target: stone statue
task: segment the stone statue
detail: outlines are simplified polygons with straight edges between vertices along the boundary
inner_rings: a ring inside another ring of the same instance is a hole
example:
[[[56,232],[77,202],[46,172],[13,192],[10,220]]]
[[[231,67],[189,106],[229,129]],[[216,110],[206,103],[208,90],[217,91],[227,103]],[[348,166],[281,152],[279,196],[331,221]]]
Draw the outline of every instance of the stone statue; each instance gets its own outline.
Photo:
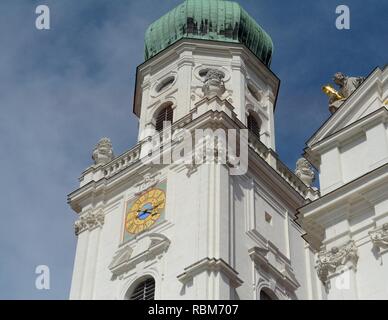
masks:
[[[349,96],[364,82],[365,78],[361,77],[347,77],[344,73],[339,72],[334,75],[333,80],[335,84],[339,86],[339,90],[337,91],[329,85],[323,88],[324,92],[329,96],[329,109],[332,114],[336,112],[338,109]]]
[[[113,160],[114,157],[111,140],[107,138],[104,138],[99,141],[93,152],[92,158],[94,161],[95,165],[99,165],[100,164],[104,165],[108,163]]]
[[[315,174],[311,166],[308,161],[304,158],[302,158],[297,161],[295,173],[301,180],[303,182],[310,188],[312,184],[315,179]]]
[[[216,96],[216,95],[221,96],[225,91],[225,87],[223,79],[224,79],[224,75],[221,71],[214,69],[210,69],[207,73],[205,78],[203,87],[202,89],[205,95],[209,98]]]

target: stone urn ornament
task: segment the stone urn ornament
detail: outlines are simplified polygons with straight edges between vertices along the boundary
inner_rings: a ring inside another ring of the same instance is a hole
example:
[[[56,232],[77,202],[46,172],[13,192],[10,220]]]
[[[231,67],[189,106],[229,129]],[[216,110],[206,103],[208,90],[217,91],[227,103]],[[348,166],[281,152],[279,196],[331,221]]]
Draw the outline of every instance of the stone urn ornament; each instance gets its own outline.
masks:
[[[108,163],[113,160],[114,156],[113,151],[112,144],[109,138],[102,138],[94,149],[92,156],[95,165],[104,165]]]
[[[205,77],[204,84],[202,89],[205,96],[209,98],[211,98],[215,96],[219,96],[220,97],[224,94],[225,90],[224,80],[224,75],[221,71],[214,69],[210,69],[207,73]]]

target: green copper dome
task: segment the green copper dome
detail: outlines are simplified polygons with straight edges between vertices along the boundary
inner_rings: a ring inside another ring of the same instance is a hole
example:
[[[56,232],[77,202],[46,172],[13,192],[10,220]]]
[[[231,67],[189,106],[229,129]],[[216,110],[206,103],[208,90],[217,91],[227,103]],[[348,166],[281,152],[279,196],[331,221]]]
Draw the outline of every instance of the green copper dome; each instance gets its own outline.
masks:
[[[270,37],[238,3],[224,0],[186,0],[186,1],[150,25],[146,33],[145,42],[145,58],[148,59],[154,56],[169,46],[183,38],[190,38],[239,43],[243,44],[251,50],[262,62],[268,66],[270,65],[273,51],[273,43]]]

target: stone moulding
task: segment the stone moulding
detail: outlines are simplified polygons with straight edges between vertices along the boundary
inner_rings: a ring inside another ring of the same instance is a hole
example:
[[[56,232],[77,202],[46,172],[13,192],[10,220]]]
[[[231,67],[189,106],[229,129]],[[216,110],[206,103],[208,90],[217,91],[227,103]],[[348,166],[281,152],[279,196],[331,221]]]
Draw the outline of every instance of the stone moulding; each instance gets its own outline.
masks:
[[[177,276],[178,280],[183,283],[186,283],[197,275],[201,273],[206,271],[215,272],[219,272],[225,275],[229,280],[231,285],[235,288],[239,287],[243,284],[243,280],[238,277],[238,273],[228,264],[224,260],[220,259],[212,258],[205,258],[184,269],[184,273]]]
[[[131,244],[127,244],[120,247],[113,257],[112,261],[109,266],[109,269],[115,277],[120,276],[135,268],[137,264],[143,261],[150,260],[159,255],[167,251],[169,247],[171,242],[165,235],[155,233],[146,235],[141,239]]]
[[[369,232],[370,237],[373,244],[376,247],[385,249],[388,248],[388,223],[386,223],[380,227],[376,228],[376,229]]]
[[[148,173],[144,175],[142,181],[141,181],[134,186],[137,188],[137,191],[135,195],[138,196],[140,195],[149,189],[155,187],[160,181],[160,174],[157,174],[159,173],[153,175]]]
[[[76,236],[87,230],[91,231],[96,228],[98,227],[102,227],[104,224],[104,215],[103,211],[100,211],[96,212],[90,212],[85,214],[81,216],[79,220],[75,222],[75,232]]]
[[[350,241],[342,247],[334,247],[327,251],[322,249],[318,254],[318,259],[316,267],[319,279],[324,283],[327,281],[330,274],[335,274],[342,267],[346,266],[350,262],[355,268],[358,260],[358,251],[354,241]]]
[[[300,286],[293,271],[290,266],[285,263],[282,263],[282,267],[280,269],[275,266],[271,264],[267,257],[269,250],[265,248],[257,247],[252,247],[248,252],[249,255],[253,262],[258,266],[265,267],[270,273],[274,277],[273,280],[279,281],[283,285],[289,290],[293,292],[299,288]]]

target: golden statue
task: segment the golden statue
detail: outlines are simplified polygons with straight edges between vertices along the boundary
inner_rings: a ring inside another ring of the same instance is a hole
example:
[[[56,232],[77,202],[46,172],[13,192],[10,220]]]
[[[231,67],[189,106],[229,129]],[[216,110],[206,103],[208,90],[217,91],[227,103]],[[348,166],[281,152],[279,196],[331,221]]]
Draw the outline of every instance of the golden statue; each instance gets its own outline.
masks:
[[[327,95],[329,96],[330,100],[334,101],[332,102],[337,101],[345,98],[343,96],[339,94],[339,92],[332,87],[332,86],[328,84],[328,85],[322,87],[322,91]]]
[[[343,73],[339,72],[334,75],[333,81],[341,88],[337,91],[330,85],[325,85],[322,89],[325,94],[329,96],[329,109],[332,114],[336,112],[345,100],[361,85],[365,79],[361,77],[346,77]]]

